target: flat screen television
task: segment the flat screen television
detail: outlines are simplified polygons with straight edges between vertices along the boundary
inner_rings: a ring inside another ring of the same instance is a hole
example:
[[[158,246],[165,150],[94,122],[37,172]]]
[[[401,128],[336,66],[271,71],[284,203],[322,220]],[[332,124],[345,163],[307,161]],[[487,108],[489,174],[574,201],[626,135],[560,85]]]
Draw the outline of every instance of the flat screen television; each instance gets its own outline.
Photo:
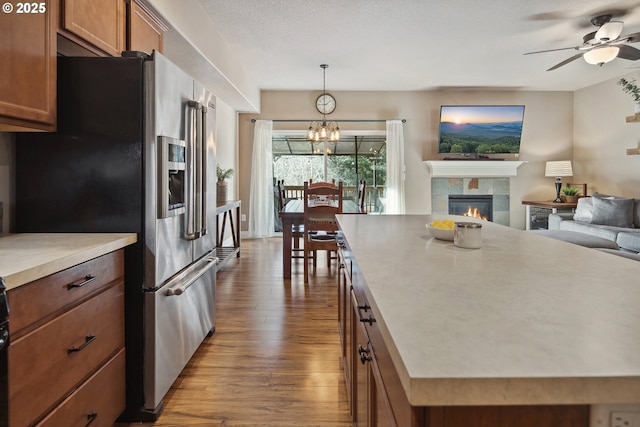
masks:
[[[524,114],[524,105],[480,105],[452,106],[442,105],[440,113],[438,153],[443,154],[459,154],[463,155],[478,154],[519,154],[521,138]]]

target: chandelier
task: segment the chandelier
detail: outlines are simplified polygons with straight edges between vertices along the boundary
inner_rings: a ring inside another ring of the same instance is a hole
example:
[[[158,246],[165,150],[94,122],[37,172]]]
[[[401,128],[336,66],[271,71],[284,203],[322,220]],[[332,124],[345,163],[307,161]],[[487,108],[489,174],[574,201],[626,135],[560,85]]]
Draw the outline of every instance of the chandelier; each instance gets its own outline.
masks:
[[[307,140],[312,141],[314,143],[326,142],[326,141],[334,143],[340,140],[340,130],[337,121],[331,121],[327,124],[326,117],[326,112],[323,111],[323,118],[321,122],[315,121],[311,122],[308,131]],[[321,64],[320,66],[323,70],[323,96],[326,96],[325,77],[327,64]]]

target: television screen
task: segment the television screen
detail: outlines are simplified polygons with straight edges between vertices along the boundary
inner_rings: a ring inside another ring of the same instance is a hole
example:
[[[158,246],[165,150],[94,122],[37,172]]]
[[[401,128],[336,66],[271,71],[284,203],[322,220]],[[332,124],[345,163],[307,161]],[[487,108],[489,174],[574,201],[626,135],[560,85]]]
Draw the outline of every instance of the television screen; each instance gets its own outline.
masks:
[[[438,153],[465,154],[473,153],[482,154],[519,153],[524,113],[524,105],[495,106],[446,106],[442,105],[440,115]]]

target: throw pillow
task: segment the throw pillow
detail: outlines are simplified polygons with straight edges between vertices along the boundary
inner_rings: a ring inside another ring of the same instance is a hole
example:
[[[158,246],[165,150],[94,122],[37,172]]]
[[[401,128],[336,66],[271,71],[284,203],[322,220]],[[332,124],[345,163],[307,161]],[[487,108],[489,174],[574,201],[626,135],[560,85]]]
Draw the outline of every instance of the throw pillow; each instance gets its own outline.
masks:
[[[627,199],[624,197],[612,195],[609,195],[596,192],[594,193],[593,193],[592,197],[594,197],[602,199]]]
[[[596,224],[605,225],[628,228],[633,228],[633,199],[625,199],[619,198],[611,199],[607,199],[596,197],[592,197],[593,211],[593,217],[591,223]]]
[[[576,221],[588,223],[591,223],[593,218],[593,206],[591,197],[583,197],[578,199],[577,206],[573,218]]]

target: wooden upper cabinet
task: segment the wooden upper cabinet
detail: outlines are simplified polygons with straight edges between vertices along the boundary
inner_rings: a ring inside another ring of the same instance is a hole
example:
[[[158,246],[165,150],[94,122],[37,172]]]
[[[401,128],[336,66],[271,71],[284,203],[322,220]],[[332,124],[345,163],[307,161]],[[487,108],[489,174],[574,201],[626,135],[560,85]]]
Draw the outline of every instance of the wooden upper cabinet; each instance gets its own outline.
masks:
[[[127,50],[136,51],[140,51],[151,54],[154,49],[162,54],[163,48],[163,33],[168,30],[167,25],[158,17],[156,13],[143,3],[135,0],[127,0]]]
[[[0,131],[41,130],[55,130],[56,116],[56,33],[57,21],[55,0],[44,0],[45,11],[37,10],[38,13],[18,13],[18,3],[13,2],[14,10],[10,13],[0,13],[0,26],[2,33],[0,40],[0,56],[2,60],[0,66]]]
[[[99,55],[120,56],[121,52],[126,49],[125,35],[126,31],[125,5],[122,0],[61,0],[61,11],[60,34]]]

